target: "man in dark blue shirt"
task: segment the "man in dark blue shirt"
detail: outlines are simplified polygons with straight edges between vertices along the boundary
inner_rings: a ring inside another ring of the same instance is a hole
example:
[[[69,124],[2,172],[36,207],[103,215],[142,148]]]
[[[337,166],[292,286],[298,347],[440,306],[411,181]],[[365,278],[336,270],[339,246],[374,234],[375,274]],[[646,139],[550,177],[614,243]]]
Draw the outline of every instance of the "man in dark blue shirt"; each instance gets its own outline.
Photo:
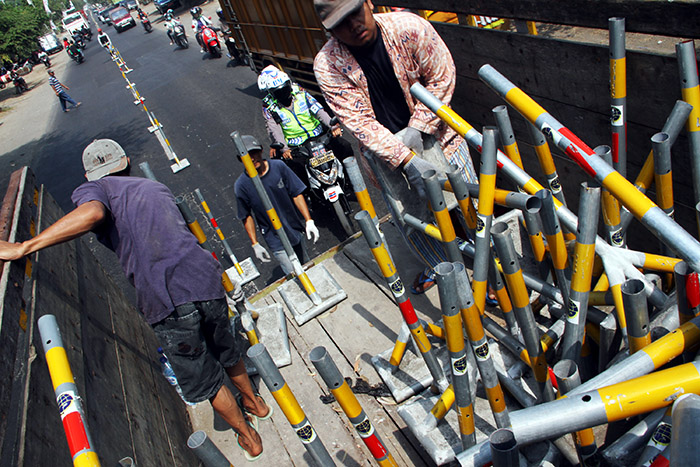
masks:
[[[91,231],[96,233],[99,241],[116,253],[128,279],[136,289],[139,309],[153,329],[172,366],[185,399],[193,403],[209,400],[216,411],[231,425],[246,456],[251,459],[262,454],[262,440],[251,424],[256,416],[266,420],[272,410],[253,390],[242,359],[246,344],[239,331],[231,329],[225,292],[221,283],[222,268],[209,252],[202,249],[188,229],[175,203],[172,193],[162,184],[146,179],[129,177],[129,161],[123,149],[115,141],[103,139],[94,141],[83,151],[83,163],[88,181],[74,190],[72,198],[77,207],[38,235],[22,243],[0,242],[0,260],[14,260],[42,249],[71,240]],[[239,390],[247,420],[229,389],[223,384],[227,376]]]
[[[278,160],[267,161],[262,158],[262,147],[253,136],[244,135],[242,139],[281,223],[298,257],[303,264],[309,260],[304,238],[304,231],[307,238],[316,242],[320,235],[311,217],[303,193],[306,187],[303,183],[286,164]],[[257,223],[268,247],[279,262],[285,275],[292,273],[293,268],[280,240],[271,224],[264,206],[257,193],[250,177],[244,172],[236,181],[234,188],[238,209],[238,218],[242,220],[256,256],[262,262],[270,262],[270,257],[266,249],[258,242],[255,225]]]

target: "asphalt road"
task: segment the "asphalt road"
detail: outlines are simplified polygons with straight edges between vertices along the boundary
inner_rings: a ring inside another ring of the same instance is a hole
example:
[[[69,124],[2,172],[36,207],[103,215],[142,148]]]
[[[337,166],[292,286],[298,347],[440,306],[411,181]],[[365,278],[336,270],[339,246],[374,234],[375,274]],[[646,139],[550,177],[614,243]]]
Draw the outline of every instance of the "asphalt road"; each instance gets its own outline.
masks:
[[[191,166],[177,173],[172,173],[171,165],[155,136],[148,132],[149,121],[140,106],[135,105],[120,70],[96,41],[96,27],[93,23],[94,37],[85,50],[86,61],[82,64],[67,63],[58,79],[70,85],[69,95],[82,103],[81,107],[66,114],[61,113],[57,103],[51,102],[53,115],[47,130],[33,141],[9,153],[2,154],[3,180],[8,177],[7,162],[30,165],[39,180],[65,211],[73,209],[69,194],[84,180],[81,158],[83,148],[96,138],[110,138],[122,145],[131,159],[133,175],[142,176],[139,163],[148,162],[157,179],[167,185],[175,195],[185,196],[211,239],[215,237],[193,193],[196,188],[200,189],[239,260],[254,256],[241,222],[236,217],[236,202],[232,186],[244,169],[236,157],[233,143],[229,136],[232,131],[255,135],[265,146],[268,140],[260,108],[262,96],[256,85],[257,76],[249,67],[231,62],[225,57],[214,59],[200,52],[189,27],[190,14],[179,10],[187,29],[191,47],[182,50],[170,45],[160,15],[151,13],[154,32],[147,35],[140,24],[119,34],[111,27],[104,28],[132,71],[127,76],[145,99],[146,104],[161,122],[168,138],[179,158],[187,158]],[[309,247],[312,258],[347,238],[330,211],[316,209],[312,214],[321,233],[319,241]],[[262,276],[254,282],[258,289],[282,276],[282,270],[274,263],[262,264],[255,260]],[[223,248],[215,241],[218,255],[223,253]],[[145,11],[154,11],[150,3]]]

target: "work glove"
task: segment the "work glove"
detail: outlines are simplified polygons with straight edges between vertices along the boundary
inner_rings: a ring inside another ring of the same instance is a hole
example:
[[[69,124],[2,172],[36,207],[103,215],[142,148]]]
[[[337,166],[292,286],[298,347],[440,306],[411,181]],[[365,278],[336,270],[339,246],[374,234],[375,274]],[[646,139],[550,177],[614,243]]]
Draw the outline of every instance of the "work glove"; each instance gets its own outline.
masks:
[[[422,154],[424,148],[423,143],[422,133],[418,130],[414,128],[410,127],[406,127],[403,131],[401,138],[403,144],[412,150],[416,154]]]
[[[404,165],[403,170],[411,186],[417,193],[421,199],[425,199],[426,195],[425,186],[422,177],[423,173],[432,170],[437,170],[435,166],[429,162],[414,155],[409,161],[409,162]]]
[[[262,263],[266,263],[271,261],[270,255],[269,254],[267,250],[261,244],[257,243],[256,243],[252,245],[254,252],[256,256]]]
[[[310,220],[306,221],[306,233],[307,239],[311,240],[311,239],[313,235],[313,241],[315,244],[320,235],[318,230],[313,220]]]

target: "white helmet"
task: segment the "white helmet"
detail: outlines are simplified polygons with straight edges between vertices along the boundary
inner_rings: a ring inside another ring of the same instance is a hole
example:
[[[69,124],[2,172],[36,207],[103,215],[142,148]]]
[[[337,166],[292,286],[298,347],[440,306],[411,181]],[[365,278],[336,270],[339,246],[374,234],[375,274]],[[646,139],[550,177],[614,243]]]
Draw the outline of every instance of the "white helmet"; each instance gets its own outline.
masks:
[[[263,69],[257,81],[259,89],[265,92],[270,92],[274,89],[280,88],[287,83],[291,83],[289,76],[284,72],[273,65],[269,65]]]

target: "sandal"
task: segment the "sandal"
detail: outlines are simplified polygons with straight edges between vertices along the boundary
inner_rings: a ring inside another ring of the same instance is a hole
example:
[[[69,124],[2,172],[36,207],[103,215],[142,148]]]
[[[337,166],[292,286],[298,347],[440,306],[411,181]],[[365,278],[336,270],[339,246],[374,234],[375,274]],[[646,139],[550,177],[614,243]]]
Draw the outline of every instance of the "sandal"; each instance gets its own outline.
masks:
[[[411,287],[411,292],[414,294],[422,294],[424,293],[435,285],[435,281],[426,275],[423,270],[415,279]]]
[[[244,406],[242,400],[242,396],[239,392],[236,396],[236,401],[244,415],[248,415],[252,419],[252,423],[253,427],[257,430],[258,424],[258,420],[263,421],[270,419],[273,413],[273,407],[267,403],[261,395],[255,392],[255,396],[260,398],[265,406],[268,408],[268,412],[264,417],[259,417],[252,413],[247,410]]]
[[[243,452],[247,461],[252,462],[256,461],[257,460],[262,456],[262,452],[256,456],[251,455],[241,444],[239,438],[239,434],[237,433],[233,433],[235,434],[235,438],[238,446]],[[249,423],[250,426],[257,432],[257,431],[253,425]]]

